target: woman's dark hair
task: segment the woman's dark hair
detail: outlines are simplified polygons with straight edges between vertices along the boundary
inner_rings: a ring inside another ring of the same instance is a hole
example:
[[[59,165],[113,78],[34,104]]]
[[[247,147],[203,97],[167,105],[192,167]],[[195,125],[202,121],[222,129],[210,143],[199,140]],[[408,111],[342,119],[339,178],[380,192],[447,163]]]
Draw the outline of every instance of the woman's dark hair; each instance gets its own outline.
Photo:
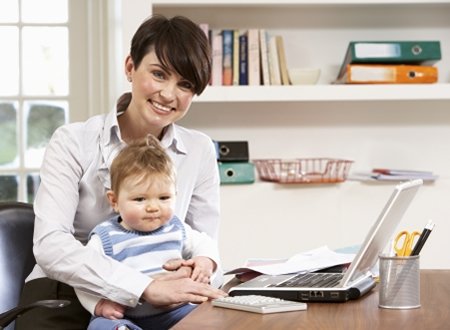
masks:
[[[180,16],[176,16],[172,18],[167,18],[161,15],[153,15],[142,23],[133,36],[131,44],[130,54],[136,70],[141,63],[143,57],[153,50],[161,64],[174,71],[193,84],[193,92],[199,96],[208,84],[210,80],[211,72],[211,51],[207,36],[199,26],[186,17]]]

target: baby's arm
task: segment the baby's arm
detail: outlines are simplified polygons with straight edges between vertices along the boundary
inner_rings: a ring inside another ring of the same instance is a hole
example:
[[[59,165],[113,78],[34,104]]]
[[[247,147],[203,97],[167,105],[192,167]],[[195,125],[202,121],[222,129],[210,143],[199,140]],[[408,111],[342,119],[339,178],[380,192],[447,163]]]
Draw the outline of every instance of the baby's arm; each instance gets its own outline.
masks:
[[[183,256],[186,260],[184,261],[183,266],[190,266],[192,269],[191,279],[201,283],[209,283],[217,277],[216,271],[218,270],[220,262],[218,247],[216,242],[205,233],[194,230],[188,225],[184,224],[186,231],[186,237],[184,241],[183,252]]]
[[[103,299],[99,297],[92,294],[87,293],[77,289],[75,289],[78,298],[83,307],[87,310],[93,315],[97,316],[101,316],[110,319],[122,319],[124,316],[125,307],[118,303]]]
[[[122,305],[118,303],[108,300],[104,299],[100,299],[96,305],[95,310],[95,315],[114,320],[118,319],[122,319],[124,317],[125,307]]]

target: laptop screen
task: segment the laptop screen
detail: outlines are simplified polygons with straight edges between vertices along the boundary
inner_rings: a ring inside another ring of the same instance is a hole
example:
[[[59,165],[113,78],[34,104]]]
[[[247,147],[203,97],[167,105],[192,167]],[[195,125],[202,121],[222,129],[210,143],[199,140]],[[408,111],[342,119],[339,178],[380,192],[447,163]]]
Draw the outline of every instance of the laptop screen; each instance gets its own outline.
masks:
[[[418,190],[423,184],[423,180],[413,180],[397,185],[375,223],[372,226],[358,252],[346,273],[342,281],[343,285],[354,281],[367,274],[375,265],[378,259],[379,255],[384,249],[404,214]]]

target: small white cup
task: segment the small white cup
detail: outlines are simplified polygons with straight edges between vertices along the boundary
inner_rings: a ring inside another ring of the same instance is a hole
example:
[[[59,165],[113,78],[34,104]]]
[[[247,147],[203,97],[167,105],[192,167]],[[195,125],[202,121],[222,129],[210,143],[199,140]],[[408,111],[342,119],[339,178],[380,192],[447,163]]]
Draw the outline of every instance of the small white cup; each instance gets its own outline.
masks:
[[[313,84],[317,83],[319,79],[321,71],[319,68],[292,68],[288,70],[289,74],[290,82],[291,80],[292,85]]]

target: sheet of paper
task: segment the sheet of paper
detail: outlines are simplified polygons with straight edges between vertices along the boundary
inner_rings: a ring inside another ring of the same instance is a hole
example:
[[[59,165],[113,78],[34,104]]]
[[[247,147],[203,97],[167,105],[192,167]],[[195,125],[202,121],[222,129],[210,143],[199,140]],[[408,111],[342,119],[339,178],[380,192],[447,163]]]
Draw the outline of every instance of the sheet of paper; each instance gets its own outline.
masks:
[[[330,250],[326,245],[312,250],[297,254],[287,259],[275,260],[251,259],[245,266],[228,271],[224,274],[237,274],[251,271],[255,271],[263,274],[274,275],[287,274],[301,272],[308,272],[343,264],[350,263],[354,258],[355,254],[339,253]]]

